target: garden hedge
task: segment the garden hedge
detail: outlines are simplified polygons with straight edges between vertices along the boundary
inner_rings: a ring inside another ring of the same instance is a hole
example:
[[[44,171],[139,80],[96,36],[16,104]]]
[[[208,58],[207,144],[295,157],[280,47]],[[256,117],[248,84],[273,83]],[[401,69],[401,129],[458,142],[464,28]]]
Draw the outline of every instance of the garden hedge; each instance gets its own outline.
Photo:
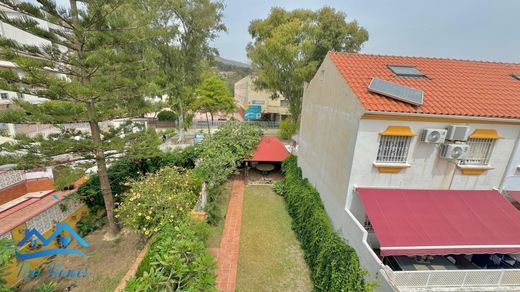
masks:
[[[363,277],[368,273],[360,267],[358,256],[353,248],[347,245],[339,235],[334,231],[326,213],[319,194],[307,180],[302,178],[301,170],[297,165],[297,160],[295,156],[291,156],[284,161],[282,167],[285,176],[281,190],[277,190],[286,200],[289,213],[293,219],[293,227],[304,251],[306,261],[310,269],[316,291],[371,291],[371,283],[367,283]]]

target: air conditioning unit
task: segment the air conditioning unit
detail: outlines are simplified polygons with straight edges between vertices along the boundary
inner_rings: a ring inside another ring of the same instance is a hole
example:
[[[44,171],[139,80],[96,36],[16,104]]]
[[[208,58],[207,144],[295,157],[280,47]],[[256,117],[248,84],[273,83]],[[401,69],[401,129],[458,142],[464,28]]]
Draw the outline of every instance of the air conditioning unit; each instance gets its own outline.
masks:
[[[446,140],[455,141],[466,141],[468,140],[469,132],[469,126],[459,125],[450,125],[447,129],[447,131]]]
[[[446,159],[457,160],[464,159],[466,156],[469,150],[469,145],[465,144],[443,144],[441,149],[441,153],[440,155],[441,157]]]
[[[448,130],[442,129],[424,129],[421,134],[420,140],[423,142],[428,143],[436,143],[434,144],[440,143],[444,143],[446,137],[447,131]]]

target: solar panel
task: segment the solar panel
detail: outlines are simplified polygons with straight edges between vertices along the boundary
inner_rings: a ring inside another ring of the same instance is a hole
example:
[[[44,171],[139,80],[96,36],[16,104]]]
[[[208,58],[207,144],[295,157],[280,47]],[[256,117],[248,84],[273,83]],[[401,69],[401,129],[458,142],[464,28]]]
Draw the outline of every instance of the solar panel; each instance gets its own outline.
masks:
[[[415,105],[422,105],[423,103],[424,94],[423,91],[408,87],[407,87],[394,83],[376,78],[372,78],[372,79],[368,87],[369,91],[383,95],[392,98]]]
[[[415,67],[413,66],[392,65],[388,65],[388,68],[392,71],[397,75],[399,76],[412,77],[424,77],[426,76]]]

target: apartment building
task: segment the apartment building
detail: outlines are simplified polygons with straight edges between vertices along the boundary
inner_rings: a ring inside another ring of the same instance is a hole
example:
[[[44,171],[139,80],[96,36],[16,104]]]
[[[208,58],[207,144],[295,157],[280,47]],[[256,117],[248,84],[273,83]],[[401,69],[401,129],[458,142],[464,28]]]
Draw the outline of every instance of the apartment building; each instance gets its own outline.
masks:
[[[235,100],[240,109],[241,115],[247,120],[262,120],[278,122],[287,117],[289,113],[288,106],[288,100],[282,97],[277,99],[271,99],[272,94],[265,90],[255,89],[253,75],[249,75],[235,83],[234,88],[235,96]]]

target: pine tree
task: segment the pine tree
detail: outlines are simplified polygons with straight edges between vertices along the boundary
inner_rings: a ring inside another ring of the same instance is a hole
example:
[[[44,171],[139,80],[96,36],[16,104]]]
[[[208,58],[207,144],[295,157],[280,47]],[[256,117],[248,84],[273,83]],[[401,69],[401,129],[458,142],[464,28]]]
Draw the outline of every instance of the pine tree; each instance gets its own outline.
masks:
[[[129,117],[138,113],[144,106],[144,95],[148,89],[145,85],[149,62],[147,62],[146,38],[152,35],[148,30],[149,15],[145,15],[145,10],[140,9],[138,2],[123,0],[92,0],[84,1],[70,0],[70,7],[59,7],[53,0],[37,0],[38,5],[15,1],[1,0],[4,5],[20,13],[20,17],[10,17],[4,13],[0,14],[1,21],[44,39],[43,45],[27,45],[8,39],[0,39],[0,59],[14,62],[23,72],[23,77],[4,71],[0,72],[0,88],[43,97],[50,100],[40,105],[34,105],[21,101],[16,102],[20,108],[2,115],[3,122],[47,123],[88,122],[90,129],[90,135],[80,143],[67,144],[71,139],[61,140],[71,148],[67,150],[83,155],[89,152],[94,156],[96,163],[105,205],[110,232],[113,236],[120,231],[113,212],[114,203],[107,173],[105,153],[109,137],[102,136],[99,122],[118,117]],[[44,29],[38,25],[38,19],[45,20],[50,28]],[[116,136],[112,135],[112,140],[117,140]]]

